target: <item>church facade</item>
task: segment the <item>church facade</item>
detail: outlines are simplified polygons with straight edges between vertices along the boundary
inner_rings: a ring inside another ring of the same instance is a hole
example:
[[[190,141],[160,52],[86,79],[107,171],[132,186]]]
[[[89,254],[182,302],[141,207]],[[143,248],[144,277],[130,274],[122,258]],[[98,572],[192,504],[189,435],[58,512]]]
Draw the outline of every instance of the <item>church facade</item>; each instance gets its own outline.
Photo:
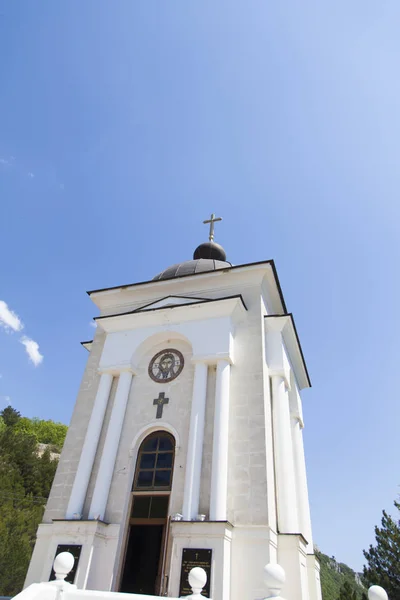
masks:
[[[303,445],[303,417],[300,393],[310,382],[292,315],[287,311],[273,261],[231,266],[222,248],[212,240],[215,217],[211,218],[210,241],[197,247],[193,259],[170,267],[150,281],[88,292],[100,312],[93,341],[83,343],[89,356],[66,439],[25,582],[48,581],[56,552],[68,549],[77,557],[71,578],[80,588],[173,596],[188,595],[187,575],[191,567],[201,565],[209,575],[205,594],[216,600],[264,597],[263,566],[276,561],[286,570],[287,583],[281,594],[292,600],[321,600],[318,563],[314,555]]]

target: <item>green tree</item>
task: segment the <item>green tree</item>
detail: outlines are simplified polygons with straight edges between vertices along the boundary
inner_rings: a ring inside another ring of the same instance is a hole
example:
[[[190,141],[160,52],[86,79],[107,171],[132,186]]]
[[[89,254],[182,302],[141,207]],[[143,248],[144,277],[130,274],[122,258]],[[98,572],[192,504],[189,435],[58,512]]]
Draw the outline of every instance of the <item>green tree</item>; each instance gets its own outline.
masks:
[[[9,416],[14,415],[13,410],[7,411],[5,416],[0,417],[0,584],[0,595],[13,596],[21,591],[35,540],[38,525],[41,521],[45,505],[52,483],[57,465],[57,461],[51,459],[50,448],[39,454],[37,447],[39,434],[34,431],[41,430],[35,425],[30,428],[29,420],[19,416],[17,421]]]
[[[21,416],[20,413],[9,405],[4,409],[0,412],[0,416],[1,416],[6,426],[11,427],[17,424]]]
[[[26,496],[22,479],[17,470],[12,465],[2,463],[0,467],[0,583],[0,595],[12,596],[21,591],[32,551],[37,526],[41,519],[43,512],[43,500],[39,501],[31,496]]]
[[[37,418],[30,419],[25,417],[21,417],[15,427],[16,430],[25,432],[35,436],[38,443],[49,444],[55,452],[60,452],[64,442],[67,431],[67,426],[63,424],[54,422],[51,420],[41,420]]]
[[[381,523],[381,527],[375,526],[375,535],[376,541],[375,546],[371,545],[368,551],[363,552],[368,564],[364,567],[364,579],[367,585],[379,585],[383,587],[391,600],[400,600],[400,523],[384,511]],[[400,511],[400,503],[395,501],[394,504],[397,510]]]
[[[348,582],[350,581],[345,581],[340,588],[338,600],[357,600],[357,593],[354,587]]]

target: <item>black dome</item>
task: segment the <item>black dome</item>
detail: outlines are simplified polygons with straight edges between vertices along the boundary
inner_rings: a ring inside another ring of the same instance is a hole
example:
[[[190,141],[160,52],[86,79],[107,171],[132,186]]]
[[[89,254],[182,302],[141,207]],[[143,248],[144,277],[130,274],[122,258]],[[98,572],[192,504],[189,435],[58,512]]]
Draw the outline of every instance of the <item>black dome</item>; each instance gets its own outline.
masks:
[[[226,261],[226,254],[222,246],[212,241],[208,241],[199,245],[194,252],[193,258],[194,260],[201,259],[211,259],[219,261]]]
[[[202,258],[200,257],[196,259],[175,264],[171,266],[154,277],[153,280],[157,280],[168,279],[201,273],[208,272],[231,267],[231,263],[225,261],[225,259],[221,260],[209,258]],[[216,244],[211,244],[221,249],[224,257],[225,257],[225,253],[221,247]],[[197,251],[203,246],[207,246],[210,244],[202,244],[195,252],[195,256]]]

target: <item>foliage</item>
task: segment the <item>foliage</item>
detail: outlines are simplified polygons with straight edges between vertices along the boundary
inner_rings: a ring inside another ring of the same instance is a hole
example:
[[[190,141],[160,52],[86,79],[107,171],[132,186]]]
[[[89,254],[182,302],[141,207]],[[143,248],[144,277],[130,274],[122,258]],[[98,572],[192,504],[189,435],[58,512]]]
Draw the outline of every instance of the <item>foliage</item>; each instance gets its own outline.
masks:
[[[376,526],[375,530],[376,546],[370,546],[369,551],[364,551],[364,555],[367,561],[367,566],[364,567],[364,579],[367,585],[379,585],[383,587],[391,600],[400,600],[400,521],[395,519],[383,511],[383,516],[381,522],[381,527]],[[400,512],[400,502],[394,502],[396,509]]]
[[[21,591],[35,540],[37,527],[42,518],[44,508],[52,483],[57,465],[57,461],[51,459],[50,446],[39,455],[37,448],[38,443],[51,444],[61,448],[67,427],[51,421],[30,420],[22,416],[9,406],[0,413],[0,595],[12,596]]]
[[[339,591],[339,595],[338,600],[357,600],[357,593],[355,589],[355,586],[350,584],[346,579],[342,585]]]
[[[17,423],[21,416],[19,412],[14,409],[9,405],[4,409],[0,412],[0,416],[1,416],[6,426],[12,427],[13,426]]]
[[[321,576],[322,600],[364,600],[363,596],[365,592],[364,588],[357,583],[356,577],[357,575],[350,567],[343,563],[338,563],[334,557],[330,557],[316,550],[316,555],[320,563],[321,569],[320,578]],[[352,596],[353,592],[355,592],[355,596]],[[349,596],[343,595],[349,593]]]
[[[36,418],[30,419],[25,417],[21,417],[15,426],[15,429],[21,431],[34,435],[39,443],[48,444],[52,445],[54,452],[60,452],[64,442],[67,430],[67,426],[63,424],[54,422],[50,420],[41,420]]]

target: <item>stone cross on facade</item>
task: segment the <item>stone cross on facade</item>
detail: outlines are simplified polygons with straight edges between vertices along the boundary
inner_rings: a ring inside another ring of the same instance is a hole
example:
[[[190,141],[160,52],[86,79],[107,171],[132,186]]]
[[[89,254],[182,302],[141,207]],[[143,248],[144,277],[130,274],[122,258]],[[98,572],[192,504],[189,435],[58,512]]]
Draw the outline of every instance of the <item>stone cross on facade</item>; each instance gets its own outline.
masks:
[[[214,223],[220,221],[222,221],[222,218],[216,217],[215,216],[214,212],[209,219],[202,222],[205,224],[210,224],[209,240],[210,242],[213,241],[214,237]]]
[[[165,398],[165,393],[160,391],[159,396],[159,397],[153,400],[153,405],[158,407],[157,408],[156,417],[158,419],[162,417],[163,411],[163,407],[164,405],[169,403],[169,398]]]

